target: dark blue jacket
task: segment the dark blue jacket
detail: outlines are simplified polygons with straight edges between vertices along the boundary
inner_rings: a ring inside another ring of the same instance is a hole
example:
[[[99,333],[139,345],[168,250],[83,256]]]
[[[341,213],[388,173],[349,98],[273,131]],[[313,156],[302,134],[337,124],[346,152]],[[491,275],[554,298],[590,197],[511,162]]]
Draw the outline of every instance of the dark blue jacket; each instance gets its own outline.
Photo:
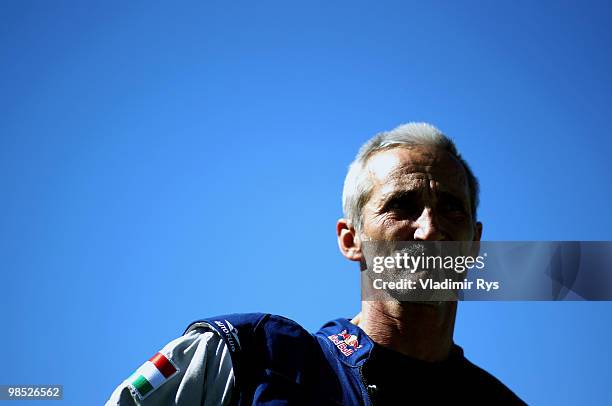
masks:
[[[346,319],[338,319],[328,322],[315,334],[309,333],[294,321],[275,315],[254,313],[250,314],[235,314],[206,319],[195,322],[206,322],[217,330],[229,348],[235,373],[237,405],[342,405],[415,404],[443,402],[460,403],[467,400],[470,404],[524,404],[515,394],[494,377],[465,359],[460,347],[454,345],[450,360],[437,365],[407,358],[377,345],[359,328]],[[388,394],[400,393],[401,398],[389,398]],[[370,382],[366,379],[377,378],[379,382]],[[386,390],[376,391],[386,385]]]

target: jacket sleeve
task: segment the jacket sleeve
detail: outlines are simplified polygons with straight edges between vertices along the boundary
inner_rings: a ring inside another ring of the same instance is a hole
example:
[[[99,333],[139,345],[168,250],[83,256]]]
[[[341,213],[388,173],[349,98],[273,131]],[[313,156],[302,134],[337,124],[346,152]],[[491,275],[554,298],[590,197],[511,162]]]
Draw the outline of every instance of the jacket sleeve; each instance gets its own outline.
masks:
[[[226,405],[230,403],[235,380],[233,367],[228,349],[224,341],[214,329],[205,323],[201,323],[195,328],[190,330],[183,336],[172,341],[145,363],[133,374],[117,387],[105,406],[199,405]]]

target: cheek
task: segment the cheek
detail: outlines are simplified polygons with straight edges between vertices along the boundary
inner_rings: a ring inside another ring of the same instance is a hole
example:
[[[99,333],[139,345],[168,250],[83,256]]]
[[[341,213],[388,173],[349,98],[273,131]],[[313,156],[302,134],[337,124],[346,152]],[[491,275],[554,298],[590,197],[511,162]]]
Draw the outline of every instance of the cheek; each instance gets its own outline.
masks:
[[[463,221],[445,221],[442,227],[442,231],[452,240],[457,241],[469,241],[473,240],[474,236],[474,226],[470,219],[466,219]]]
[[[407,220],[399,220],[391,218],[387,216],[382,216],[372,220],[364,230],[371,239],[378,240],[384,240],[388,241],[395,240],[410,240],[413,236],[415,231],[411,221]]]

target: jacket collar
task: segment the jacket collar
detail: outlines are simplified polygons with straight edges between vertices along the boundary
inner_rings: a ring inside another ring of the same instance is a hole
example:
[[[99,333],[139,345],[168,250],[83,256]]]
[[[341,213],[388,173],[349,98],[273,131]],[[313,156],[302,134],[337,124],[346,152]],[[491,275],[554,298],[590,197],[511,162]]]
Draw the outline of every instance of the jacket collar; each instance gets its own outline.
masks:
[[[355,367],[361,366],[366,361],[370,358],[374,345],[372,339],[359,327],[351,323],[349,319],[343,318],[339,318],[325,323],[316,334],[317,337],[328,344],[332,351],[342,363]],[[464,360],[464,353],[461,347],[453,343],[448,361],[455,362]]]
[[[329,322],[322,326],[316,334],[318,338],[326,343],[341,362],[350,366],[355,367],[361,366],[370,356],[373,348],[373,343],[371,339],[362,329],[355,325],[345,318],[339,318]]]

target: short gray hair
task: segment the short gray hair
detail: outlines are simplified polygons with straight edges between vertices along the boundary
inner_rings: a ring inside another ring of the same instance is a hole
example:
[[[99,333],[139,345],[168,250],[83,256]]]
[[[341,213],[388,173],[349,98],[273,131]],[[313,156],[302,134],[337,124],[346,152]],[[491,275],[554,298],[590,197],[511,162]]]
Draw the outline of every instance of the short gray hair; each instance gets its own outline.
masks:
[[[373,186],[366,167],[368,159],[377,152],[405,146],[433,146],[448,152],[460,162],[466,172],[470,196],[471,211],[473,219],[476,219],[477,209],[479,202],[479,186],[478,181],[467,163],[460,155],[453,141],[434,126],[428,123],[408,123],[399,126],[392,130],[379,133],[363,144],[354,160],[350,165],[344,184],[342,200],[344,216],[357,231],[361,230],[362,222],[361,216],[363,208],[369,199]]]

